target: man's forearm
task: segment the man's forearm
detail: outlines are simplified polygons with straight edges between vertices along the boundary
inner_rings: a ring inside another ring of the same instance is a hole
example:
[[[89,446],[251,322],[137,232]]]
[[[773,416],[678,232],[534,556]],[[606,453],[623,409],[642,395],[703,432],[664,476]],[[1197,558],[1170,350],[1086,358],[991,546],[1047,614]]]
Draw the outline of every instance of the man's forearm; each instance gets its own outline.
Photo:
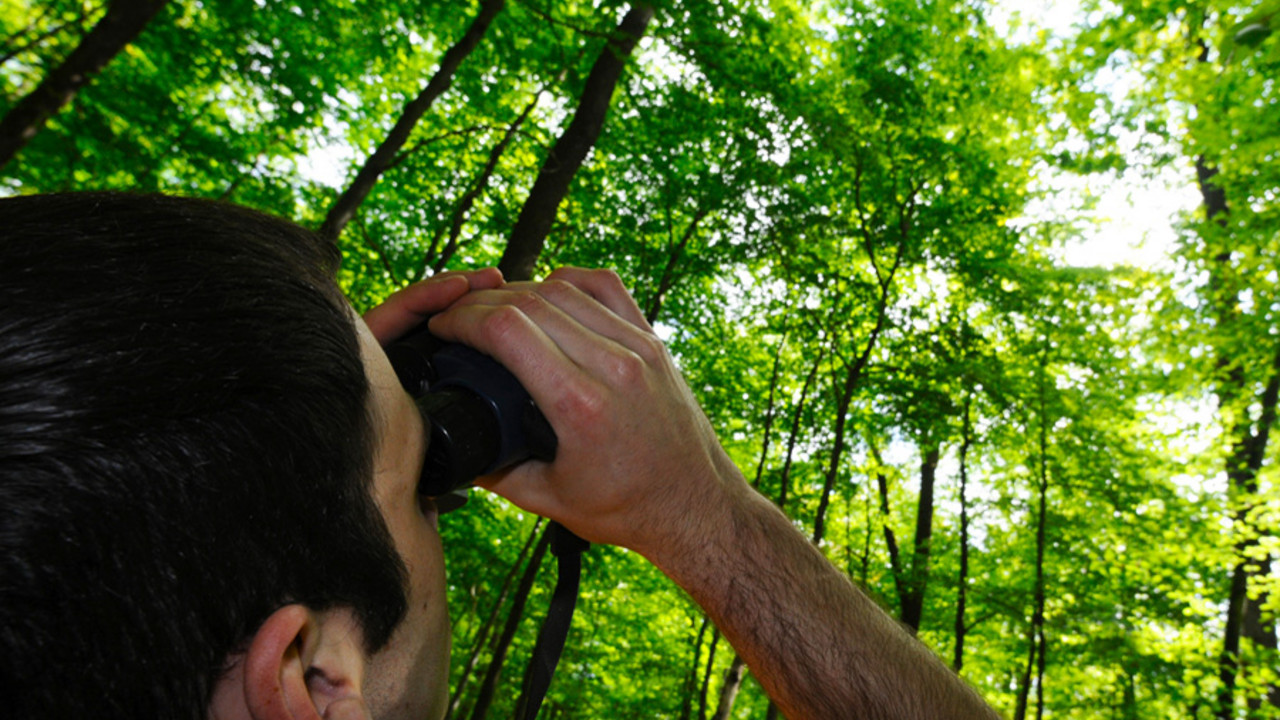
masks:
[[[717,527],[711,526],[702,551],[651,558],[703,607],[746,662],[786,717],[796,720],[807,718],[993,718],[998,716],[968,686],[845,577],[769,501],[738,480],[735,501],[725,505]]]
[[[995,718],[976,694],[833,567],[771,503],[750,488],[730,460],[669,355],[616,274],[562,268],[545,283],[472,293],[430,321],[436,335],[465,343],[492,355],[519,377],[555,429],[560,442],[554,463],[528,461],[480,483],[530,511],[553,518],[588,541],[621,545],[642,553],[695,598],[744,658],[771,697],[789,718]]]

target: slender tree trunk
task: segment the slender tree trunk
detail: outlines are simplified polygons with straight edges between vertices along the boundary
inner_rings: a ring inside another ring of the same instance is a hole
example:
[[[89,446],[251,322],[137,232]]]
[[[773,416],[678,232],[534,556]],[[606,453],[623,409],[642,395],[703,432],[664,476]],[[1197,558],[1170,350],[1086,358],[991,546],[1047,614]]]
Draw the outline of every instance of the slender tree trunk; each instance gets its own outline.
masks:
[[[1217,363],[1220,374],[1216,391],[1223,416],[1223,428],[1234,440],[1227,461],[1226,473],[1229,481],[1229,496],[1234,500],[1233,519],[1236,528],[1245,535],[1236,542],[1237,562],[1231,570],[1222,651],[1218,661],[1220,681],[1217,716],[1221,720],[1234,718],[1235,688],[1241,668],[1242,638],[1247,638],[1259,647],[1276,649],[1277,640],[1274,620],[1264,621],[1260,609],[1268,601],[1265,592],[1255,600],[1249,597],[1250,580],[1270,575],[1270,561],[1246,562],[1247,553],[1258,541],[1249,517],[1258,489],[1257,477],[1266,453],[1271,428],[1276,419],[1277,397],[1280,393],[1280,348],[1277,349],[1267,382],[1257,401],[1260,409],[1256,422],[1251,418],[1243,403],[1248,380],[1228,349],[1220,349]],[[1210,290],[1219,326],[1227,336],[1237,324],[1239,286],[1231,267],[1231,250],[1223,249],[1216,253],[1210,269]],[[1197,179],[1207,219],[1214,232],[1226,233],[1229,210],[1225,192],[1214,180],[1218,173],[1201,155],[1196,162]],[[1266,701],[1280,708],[1280,685],[1268,688]],[[1228,246],[1229,237],[1204,238],[1215,245]],[[1261,698],[1250,698],[1248,702],[1253,709],[1260,705]]]
[[[436,256],[438,235],[433,240],[427,256],[421,266],[423,273],[429,264],[434,274],[441,272],[457,251],[459,244],[459,238],[466,218],[475,202],[484,191],[496,169],[498,163],[523,124],[535,108],[546,91],[545,87],[539,90],[519,115],[507,128],[502,138],[491,150],[485,166],[476,180],[459,201],[451,214],[446,244],[438,257]],[[563,71],[557,80],[563,77]]]
[[[775,418],[775,405],[776,393],[782,361],[782,354],[786,344],[786,331],[780,339],[776,350],[770,379],[761,450],[753,482],[753,488],[759,489],[770,446],[772,430]]]
[[[684,697],[682,703],[681,716],[682,720],[691,720],[693,696],[698,689],[698,670],[700,666],[700,659],[701,649],[705,632],[710,622],[704,615],[694,645],[693,654],[689,672],[686,678]]]
[[[54,8],[52,3],[46,3],[44,8],[35,20],[25,28],[5,38],[3,42],[3,46],[10,49],[0,58],[0,67],[22,53],[32,50],[51,38],[59,34],[72,26],[83,26],[87,18],[101,9],[102,5],[98,5],[91,8],[81,6],[75,20],[57,24],[33,38],[25,43],[20,44],[21,39],[32,33]]]
[[[934,505],[934,489],[936,481],[936,471],[941,451],[936,444],[926,448],[921,467],[921,486],[918,500],[917,521],[911,568],[907,581],[908,593],[904,599],[901,620],[914,634],[918,632],[922,618],[924,600],[928,585]]]
[[[830,495],[833,489],[843,455],[846,420],[854,391],[870,349],[875,340],[874,336],[868,341],[867,350],[861,357],[862,362],[849,365],[843,385],[838,394],[835,435],[816,515],[812,540],[816,546],[821,543],[825,533],[825,515],[830,503]]]
[[[1038,510],[1037,516],[1034,603],[1032,628],[1035,635],[1034,652],[1037,656],[1036,695],[1037,702],[1036,719],[1041,720],[1044,709],[1043,694],[1047,652],[1045,633],[1045,607],[1046,601],[1044,568],[1047,534],[1047,492],[1049,481],[1047,456],[1048,451],[1047,384],[1047,350],[1048,342],[1046,338],[1040,366],[1039,411],[1040,416],[1039,445]]]
[[[707,720],[707,703],[709,691],[709,684],[714,664],[717,645],[720,635],[718,628],[713,628],[713,634],[701,687],[699,705],[699,720]]]
[[[830,502],[830,497],[842,458],[846,419],[854,391],[870,360],[871,355],[886,324],[889,299],[897,269],[900,267],[907,235],[904,228],[895,258],[889,270],[883,275],[875,258],[872,246],[868,242],[867,251],[875,270],[880,289],[880,295],[877,305],[876,322],[858,358],[848,366],[843,386],[838,393],[835,439],[824,481],[824,485],[815,520],[813,543],[820,544],[825,532],[825,514]]]
[[[1014,720],[1025,720],[1026,718],[1031,682],[1031,677],[1036,655],[1036,642],[1037,636],[1035,631],[1034,624],[1028,626],[1027,639],[1028,650],[1027,658],[1024,668],[1018,679],[1014,716]]]
[[[523,615],[525,605],[550,541],[550,533],[545,529],[536,546],[517,587],[512,606],[483,680],[481,684],[470,716],[471,720],[482,720],[486,716],[495,694],[506,656]]]
[[[93,27],[76,48],[59,66],[52,70],[34,90],[15,104],[0,122],[0,168],[4,167],[46,124],[61,108],[70,103],[77,93],[125,47],[136,39],[145,27],[166,4],[168,0],[117,0],[111,2],[103,18]]]
[[[780,478],[779,491],[776,502],[777,506],[785,511],[789,486],[789,475],[793,461],[795,448],[800,434],[801,419],[808,395],[813,386],[826,349],[819,351],[804,384],[794,412],[788,438],[787,447],[784,463]]]
[[[482,650],[487,643],[493,630],[497,625],[497,618],[506,599],[518,568],[522,565],[542,530],[542,519],[539,518],[515,561],[504,578],[497,598],[488,616],[470,643],[471,649],[452,697],[445,718],[451,717],[458,711],[468,683],[477,663]]]
[[[959,469],[960,545],[959,574],[957,584],[957,598],[954,628],[955,640],[953,662],[953,668],[958,673],[962,671],[966,630],[966,621],[967,585],[969,581],[969,522],[967,488],[967,456],[972,441],[971,410],[972,393],[968,392],[965,398],[962,423],[962,440],[959,452]]]
[[[588,76],[573,119],[554,145],[544,163],[515,224],[498,266],[508,280],[525,280],[530,278],[562,201],[574,176],[599,136],[616,86],[626,61],[653,17],[654,9],[647,4],[635,4],[625,15],[597,58]]]
[[[660,279],[659,284],[650,300],[646,316],[647,321],[651,324],[655,323],[666,295],[674,285],[677,278],[676,269],[683,254],[692,238],[696,233],[699,224],[709,213],[709,209],[699,209],[683,233],[679,242],[669,249],[667,261]]]
[[[907,590],[899,545],[889,522],[890,512],[887,483],[887,478],[883,472],[877,472],[876,477],[879,494],[883,531],[890,560],[891,569],[899,601],[900,614],[906,603]]]
[[[739,656],[735,654],[732,662],[725,675],[724,681],[722,685],[716,710],[713,716],[713,720],[727,720],[730,716],[734,702],[739,691],[745,675],[745,661]]]
[[[458,67],[480,42],[493,20],[504,7],[505,0],[483,0],[478,14],[462,37],[444,53],[438,69],[418,96],[406,105],[398,120],[378,147],[366,160],[354,179],[331,206],[319,230],[322,236],[336,241],[343,229],[355,215],[358,208],[371,192],[379,177],[391,167],[419,121],[437,98],[449,88]]]

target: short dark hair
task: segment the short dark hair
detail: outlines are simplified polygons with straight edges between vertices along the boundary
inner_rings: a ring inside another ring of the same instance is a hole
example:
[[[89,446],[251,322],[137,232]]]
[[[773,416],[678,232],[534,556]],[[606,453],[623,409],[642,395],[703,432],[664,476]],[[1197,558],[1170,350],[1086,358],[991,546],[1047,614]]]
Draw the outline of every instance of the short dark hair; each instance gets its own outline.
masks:
[[[368,387],[350,309],[333,282],[338,250],[291,223],[227,204],[160,196],[96,193],[0,199],[0,686],[18,717],[201,717],[224,664],[270,613],[287,603],[354,608],[370,652],[383,645],[405,612],[405,570],[370,492],[374,438]]]

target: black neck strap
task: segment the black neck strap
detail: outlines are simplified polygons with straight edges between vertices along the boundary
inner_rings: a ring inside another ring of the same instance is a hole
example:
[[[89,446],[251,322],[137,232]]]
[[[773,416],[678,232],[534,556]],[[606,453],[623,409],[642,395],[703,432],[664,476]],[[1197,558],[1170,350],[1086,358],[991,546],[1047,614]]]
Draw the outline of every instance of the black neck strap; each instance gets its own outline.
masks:
[[[589,544],[554,521],[550,526],[552,552],[558,559],[558,577],[550,604],[524,677],[523,685],[514,716],[518,720],[534,720],[545,696],[566,641],[577,600],[581,573],[581,557]]]

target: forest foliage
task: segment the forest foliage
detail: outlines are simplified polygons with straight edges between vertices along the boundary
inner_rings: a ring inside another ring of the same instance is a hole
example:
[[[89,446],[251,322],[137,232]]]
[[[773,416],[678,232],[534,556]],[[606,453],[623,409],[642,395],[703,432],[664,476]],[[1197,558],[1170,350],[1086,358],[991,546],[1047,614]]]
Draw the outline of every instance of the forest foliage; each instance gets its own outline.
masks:
[[[340,279],[356,307],[367,308],[400,286],[443,270],[501,264],[512,278],[569,264],[615,268],[668,343],[735,462],[836,563],[1010,718],[1280,718],[1276,617],[1280,609],[1280,484],[1272,439],[1280,378],[1280,2],[1269,0],[1083,0],[1072,28],[1010,30],[1003,9],[980,0],[700,0],[420,3],[391,0],[0,0],[0,194],[118,188],[220,198],[281,214],[336,238],[345,257]],[[598,546],[587,553],[580,606],[543,718],[740,718],[769,716],[768,701],[694,603],[631,552]],[[538,563],[540,523],[498,499],[475,492],[465,508],[444,518],[455,648],[451,718],[508,716],[554,580],[554,563]],[[1160,267],[1068,265],[1064,250],[1090,230],[1086,210],[1050,203],[1054,177],[1104,183],[1122,173],[1150,178],[1173,173],[1201,202],[1171,222],[1178,240]]]

